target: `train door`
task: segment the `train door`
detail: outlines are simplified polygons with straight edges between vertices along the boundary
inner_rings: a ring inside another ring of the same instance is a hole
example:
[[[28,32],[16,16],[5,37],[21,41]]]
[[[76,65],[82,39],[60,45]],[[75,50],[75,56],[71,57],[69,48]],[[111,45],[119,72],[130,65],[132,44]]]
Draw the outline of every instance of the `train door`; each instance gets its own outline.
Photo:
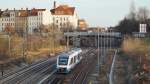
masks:
[[[76,62],[76,56],[74,56],[74,65]]]
[[[76,64],[78,61],[78,55],[75,56],[76,60]]]
[[[78,60],[79,62],[80,60],[80,55],[77,56]]]

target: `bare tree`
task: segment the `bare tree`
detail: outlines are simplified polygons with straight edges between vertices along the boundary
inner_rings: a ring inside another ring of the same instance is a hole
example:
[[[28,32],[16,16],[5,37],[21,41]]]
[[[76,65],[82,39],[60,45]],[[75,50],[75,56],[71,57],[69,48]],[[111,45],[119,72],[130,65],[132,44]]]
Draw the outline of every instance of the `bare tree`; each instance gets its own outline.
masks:
[[[50,46],[51,50],[50,48],[52,54],[55,54],[55,48],[59,46],[60,44],[60,40],[63,36],[63,34],[58,27],[54,24],[49,24],[51,25],[48,25],[46,29],[48,34],[49,34]]]
[[[130,11],[129,14],[127,18],[133,20],[137,19],[136,18],[136,10],[134,1],[133,0],[130,7]]]
[[[149,18],[149,10],[145,7],[140,7],[138,12],[137,15],[137,19],[140,21],[144,21]]]
[[[4,30],[4,32],[5,32],[9,35],[16,33],[15,32],[14,28],[8,25],[7,25]]]
[[[41,24],[43,25],[40,25],[39,30],[40,35],[42,36],[43,30],[44,32],[45,25]]]
[[[1,36],[0,37],[0,60],[7,57],[8,55],[8,50],[9,48],[8,43],[8,39]]]

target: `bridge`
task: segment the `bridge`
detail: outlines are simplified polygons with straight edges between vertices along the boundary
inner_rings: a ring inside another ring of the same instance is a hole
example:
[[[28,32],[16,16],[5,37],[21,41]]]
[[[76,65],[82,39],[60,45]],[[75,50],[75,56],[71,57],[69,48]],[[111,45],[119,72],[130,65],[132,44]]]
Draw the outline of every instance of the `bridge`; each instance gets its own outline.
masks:
[[[112,46],[117,46],[117,45],[119,46],[121,42],[121,37],[122,39],[121,33],[117,32],[98,32],[100,33],[96,32],[68,32],[64,34],[66,38],[66,41],[68,37],[69,39],[69,44],[73,44],[73,46],[77,47],[81,46],[79,47],[83,46],[81,47],[96,47],[98,44],[98,35],[99,37],[100,46],[106,46],[106,47],[111,45]]]

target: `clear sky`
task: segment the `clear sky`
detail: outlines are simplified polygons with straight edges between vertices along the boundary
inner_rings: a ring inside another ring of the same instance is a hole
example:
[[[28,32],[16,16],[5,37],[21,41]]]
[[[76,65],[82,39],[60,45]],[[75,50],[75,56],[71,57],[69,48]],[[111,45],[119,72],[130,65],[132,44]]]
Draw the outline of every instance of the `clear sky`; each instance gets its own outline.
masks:
[[[82,18],[86,19],[90,26],[112,26],[117,25],[119,21],[123,18],[124,18],[124,16],[128,14],[130,7],[130,5],[133,0],[56,0],[58,4],[68,4],[72,6],[75,6],[77,11],[80,18]],[[17,9],[29,7],[27,8],[34,8],[32,7],[38,8],[42,8],[51,9],[53,6],[53,1],[55,0],[1,0],[0,4],[0,8],[3,9],[9,8],[10,9],[16,8]],[[149,10],[150,8],[150,0],[134,0],[135,4],[135,5],[138,9],[140,6],[146,6]]]

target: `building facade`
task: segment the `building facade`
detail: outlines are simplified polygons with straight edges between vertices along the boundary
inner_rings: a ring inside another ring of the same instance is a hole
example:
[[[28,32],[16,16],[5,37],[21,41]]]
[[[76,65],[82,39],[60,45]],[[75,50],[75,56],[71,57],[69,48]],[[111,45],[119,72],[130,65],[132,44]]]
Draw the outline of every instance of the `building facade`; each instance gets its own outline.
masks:
[[[43,25],[50,25],[52,22],[52,18],[49,10],[43,9],[32,9],[29,14],[28,19],[27,17],[28,21],[28,27],[29,31],[28,29],[29,33],[35,32],[34,31],[34,29],[38,29]]]
[[[15,18],[16,15],[15,10],[10,10],[6,9],[5,11],[0,11],[1,12],[0,15],[0,31],[4,31],[6,27],[10,27],[15,28],[15,20],[16,16]]]
[[[34,29],[40,29],[38,28],[42,25],[48,25],[52,23],[52,17],[50,11],[45,9],[36,9],[34,8],[30,10],[29,11],[27,7],[24,11],[24,9],[18,10],[8,10],[8,9],[4,11],[0,11],[0,30],[1,32],[4,31],[7,26],[14,28],[16,31],[21,33],[26,30],[29,32],[27,33],[33,33],[34,31]]]
[[[67,5],[59,5],[57,8],[54,1],[54,8],[50,10],[52,15],[53,20],[53,24],[57,27],[61,29],[64,28],[71,28],[76,29],[78,26],[78,17],[76,11],[75,12],[75,7],[70,7]]]
[[[29,8],[24,9],[22,8],[19,10],[13,9],[15,10],[9,10],[7,9],[3,11],[0,10],[0,32],[4,31],[7,28],[5,27],[10,27],[15,29],[15,31],[19,33],[23,33],[25,31],[32,34],[35,30],[39,30],[42,25],[53,25],[58,28],[61,29],[65,28],[68,29],[68,28],[73,29],[77,29],[78,27],[78,18],[77,14],[75,10],[75,7],[71,7],[67,5],[58,5],[60,6],[56,7],[56,2],[54,2],[54,8],[50,10],[42,9],[36,9],[34,8],[30,10],[27,9]]]
[[[79,19],[78,22],[78,26],[79,30],[86,30],[88,26],[86,21],[83,19]]]

